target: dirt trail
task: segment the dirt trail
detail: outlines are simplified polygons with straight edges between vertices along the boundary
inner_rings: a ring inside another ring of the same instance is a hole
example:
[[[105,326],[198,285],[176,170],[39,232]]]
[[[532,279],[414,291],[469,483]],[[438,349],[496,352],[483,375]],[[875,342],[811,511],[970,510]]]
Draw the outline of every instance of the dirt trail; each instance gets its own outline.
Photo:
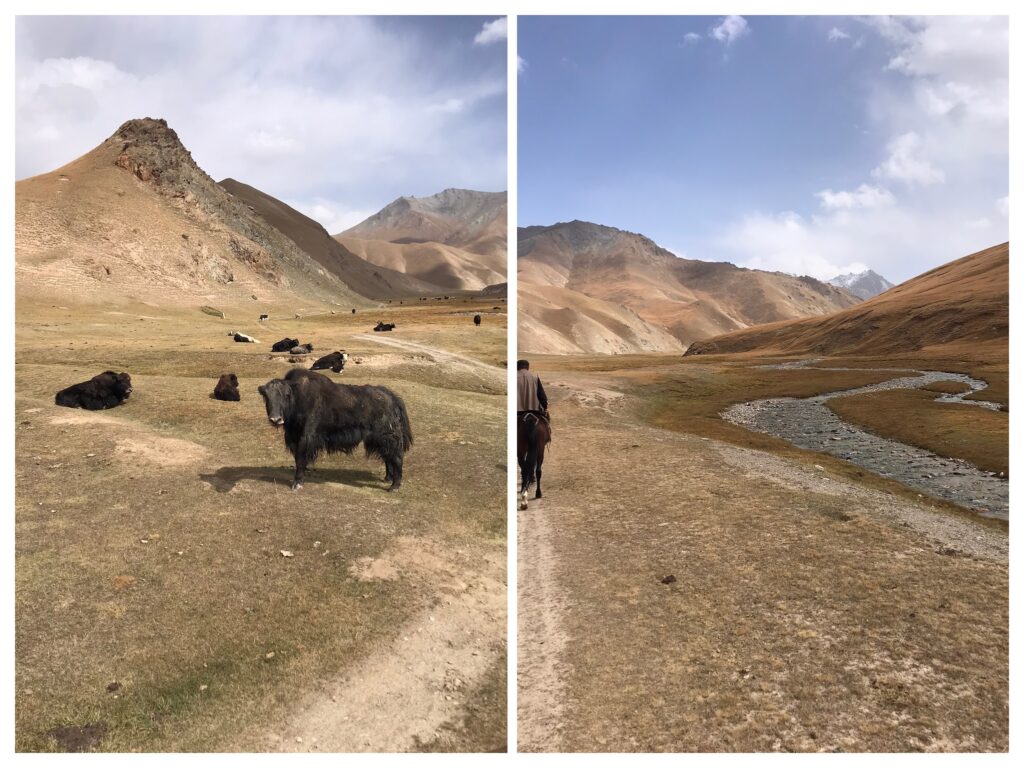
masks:
[[[545,465],[545,497],[519,516],[519,568],[522,582],[519,604],[519,748],[524,751],[896,751],[1005,750],[1007,745],[1007,536],[997,529],[917,503],[831,476],[826,471],[766,453],[646,426],[598,375],[548,376],[556,441]]]
[[[411,352],[428,355],[437,362],[459,369],[476,376],[492,387],[501,388],[505,386],[507,373],[504,368],[492,365],[470,357],[417,342],[389,337],[385,338],[380,335],[356,334],[352,338],[398,348]]]
[[[561,626],[560,615],[568,608],[560,598],[553,574],[554,564],[548,520],[539,510],[539,502],[534,502],[534,510],[519,510],[520,547],[529,552],[529,558],[520,557],[517,592],[518,604],[518,624],[520,637],[531,637],[530,654],[520,656],[518,664],[519,689],[517,718],[520,751],[535,752],[559,752],[559,739],[564,715],[563,711],[565,670],[559,668],[567,638]]]
[[[267,738],[267,749],[279,751],[372,752],[412,752],[438,735],[438,729],[462,715],[467,695],[499,658],[505,635],[506,588],[503,580],[503,553],[497,549],[468,558],[464,556],[456,558],[437,543],[404,536],[377,559],[364,558],[349,570],[358,581],[407,579],[430,584],[441,596],[437,604],[419,613],[400,630],[399,638],[379,649],[341,679],[329,683],[311,695]]]

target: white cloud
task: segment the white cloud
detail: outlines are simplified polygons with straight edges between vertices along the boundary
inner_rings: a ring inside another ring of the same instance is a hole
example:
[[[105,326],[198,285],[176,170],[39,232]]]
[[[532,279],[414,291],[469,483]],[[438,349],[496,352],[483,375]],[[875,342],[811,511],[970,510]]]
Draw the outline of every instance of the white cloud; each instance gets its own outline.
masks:
[[[870,208],[893,204],[895,199],[888,189],[862,184],[856,190],[834,192],[829,188],[816,193],[824,210],[834,210],[862,208]]]
[[[789,211],[773,215],[757,213],[744,217],[719,239],[717,245],[731,255],[740,266],[771,271],[780,271],[796,275],[809,275],[820,280],[828,280],[840,274],[864,271],[868,267],[852,253],[833,249],[828,237],[823,237],[820,227],[813,222],[808,222],[795,212]]]
[[[1005,193],[1009,166],[1008,77],[1008,18],[936,16],[912,18],[874,17],[861,20],[864,34],[882,46],[887,66],[856,75],[863,78],[863,137],[877,137],[876,160],[859,171],[867,182],[853,188],[808,188],[806,213],[748,213],[727,224],[709,243],[716,258],[726,258],[744,266],[808,274],[824,280],[843,272],[860,271],[865,262],[894,283],[906,280],[941,264],[1009,239],[1009,200]]]
[[[709,34],[715,39],[727,46],[746,35],[750,32],[749,26],[744,17],[736,15],[731,15],[726,17],[717,25],[711,28]]]
[[[507,17],[502,17],[498,19],[484,23],[481,29],[474,38],[474,45],[487,45],[505,40],[507,39]]]
[[[683,45],[689,45],[698,43],[702,40],[702,36],[697,33],[691,32],[685,34],[683,40]]]
[[[15,73],[16,179],[54,170],[97,146],[127,120],[146,116],[166,119],[201,167],[217,180],[230,176],[283,200],[329,200],[340,211],[375,211],[402,194],[428,195],[450,186],[499,191],[505,187],[507,126],[504,95],[506,91],[504,45],[473,50],[474,67],[464,65],[469,46],[440,46],[433,24],[413,29],[370,17],[21,17],[16,20]],[[452,31],[448,39],[466,36],[464,31]]]
[[[351,210],[346,208],[342,202],[317,198],[309,201],[289,201],[289,205],[322,224],[329,234],[335,235],[363,221],[375,213],[375,210]]]
[[[436,104],[429,105],[428,109],[435,112],[454,113],[461,112],[465,108],[466,103],[463,99],[452,97]]]
[[[837,27],[832,27],[828,33],[827,37],[829,41],[833,41],[846,39],[850,39],[850,35],[845,32]]]
[[[296,154],[299,148],[297,143],[293,138],[283,135],[278,130],[259,130],[247,140],[247,144],[254,154],[265,157]]]
[[[888,158],[872,171],[872,176],[876,178],[896,180],[912,184],[927,185],[945,182],[945,175],[942,170],[935,168],[922,154],[922,138],[916,133],[912,131],[897,136],[888,143]]]
[[[521,56],[517,55],[517,72],[521,74],[526,70],[528,66],[528,62]]]

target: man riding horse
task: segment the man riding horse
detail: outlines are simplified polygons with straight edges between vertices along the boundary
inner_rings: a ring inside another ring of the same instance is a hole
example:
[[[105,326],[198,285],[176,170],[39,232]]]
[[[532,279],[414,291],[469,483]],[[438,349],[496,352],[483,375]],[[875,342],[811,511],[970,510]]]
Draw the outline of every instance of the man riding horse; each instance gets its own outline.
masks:
[[[529,370],[529,361],[520,359],[517,363],[517,455],[522,477],[519,508],[525,510],[528,490],[535,480],[537,485],[536,497],[541,499],[541,469],[546,444],[550,441],[551,435],[548,411],[548,399],[538,376]]]

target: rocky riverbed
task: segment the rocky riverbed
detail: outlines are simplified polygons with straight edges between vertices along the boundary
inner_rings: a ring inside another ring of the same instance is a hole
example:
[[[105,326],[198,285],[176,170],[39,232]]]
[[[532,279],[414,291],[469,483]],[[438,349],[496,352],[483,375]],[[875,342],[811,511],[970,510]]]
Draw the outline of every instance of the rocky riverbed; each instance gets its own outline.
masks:
[[[971,387],[969,392],[937,397],[937,401],[999,410],[999,404],[980,400],[964,400],[964,395],[987,388],[987,383],[962,374],[937,371],[916,371],[881,383],[804,398],[781,398],[761,400],[735,405],[723,412],[723,418],[751,430],[776,436],[804,449],[827,453],[855,464],[877,474],[894,479],[927,494],[953,502],[988,517],[1008,520],[1009,492],[1008,481],[959,459],[942,457],[923,449],[881,437],[844,422],[825,403],[830,399],[900,388],[917,388],[939,381],[957,381]],[[773,367],[801,368],[816,361],[802,361]],[[822,368],[826,370],[854,370],[841,368]]]

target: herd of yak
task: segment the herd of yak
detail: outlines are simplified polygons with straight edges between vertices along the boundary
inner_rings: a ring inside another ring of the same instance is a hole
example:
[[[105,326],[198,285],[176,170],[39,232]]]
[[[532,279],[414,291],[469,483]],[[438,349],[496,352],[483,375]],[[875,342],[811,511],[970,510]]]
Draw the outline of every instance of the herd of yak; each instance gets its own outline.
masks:
[[[367,455],[381,459],[385,467],[385,481],[390,481],[389,492],[398,489],[402,482],[404,454],[412,446],[413,438],[404,400],[385,386],[339,384],[315,370],[329,370],[340,374],[348,357],[344,351],[336,351],[317,360],[310,370],[295,367],[280,379],[274,379],[257,388],[265,403],[268,420],[275,428],[283,426],[285,445],[296,461],[292,490],[301,489],[306,469],[323,453],[350,453],[362,443]],[[60,406],[98,410],[119,406],[127,400],[133,389],[129,373],[106,371],[89,380],[63,389],[56,394],[55,403]],[[219,378],[212,397],[224,401],[241,400],[237,375],[230,373]],[[272,351],[306,355],[313,350],[312,344],[300,345],[297,339],[283,339],[272,346]]]

